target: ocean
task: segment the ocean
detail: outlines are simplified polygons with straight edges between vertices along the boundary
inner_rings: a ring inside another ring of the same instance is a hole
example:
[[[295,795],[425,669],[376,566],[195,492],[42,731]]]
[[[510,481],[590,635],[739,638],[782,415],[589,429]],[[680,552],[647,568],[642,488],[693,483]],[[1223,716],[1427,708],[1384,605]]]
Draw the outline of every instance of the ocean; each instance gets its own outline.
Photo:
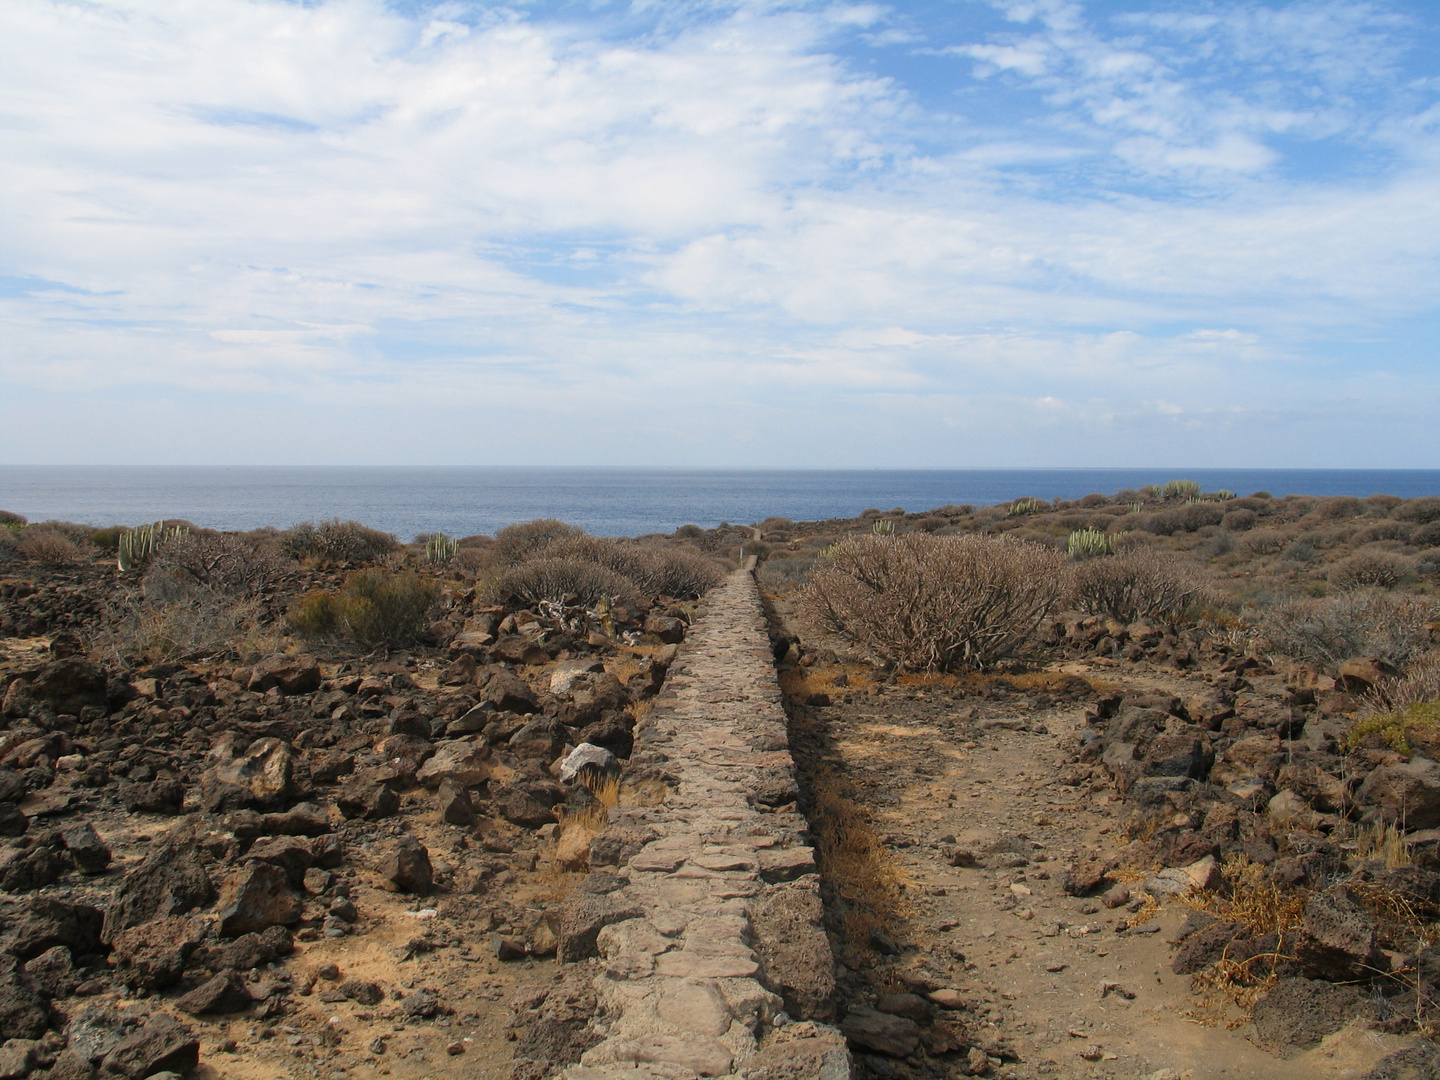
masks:
[[[179,518],[210,529],[243,530],[330,518],[353,519],[408,540],[418,533],[440,531],[456,536],[493,532],[506,525],[539,517],[557,517],[597,535],[626,536],[672,531],[683,524],[755,523],[771,516],[807,520],[855,516],[866,509],[921,511],[949,504],[989,505],[1022,496],[1071,499],[1183,478],[1198,481],[1204,489],[1328,496],[1385,494],[1409,497],[1440,494],[1440,470],[1082,469],[877,470],[723,470],[586,468],[98,467],[0,466],[0,509],[21,513],[32,521],[62,519],[100,526]]]

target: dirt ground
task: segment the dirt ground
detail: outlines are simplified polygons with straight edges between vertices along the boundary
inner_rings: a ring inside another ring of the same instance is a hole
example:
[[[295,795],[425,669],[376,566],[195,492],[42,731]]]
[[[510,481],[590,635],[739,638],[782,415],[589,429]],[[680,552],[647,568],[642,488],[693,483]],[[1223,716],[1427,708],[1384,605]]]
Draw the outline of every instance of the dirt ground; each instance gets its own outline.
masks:
[[[1121,800],[1108,781],[1074,782],[1072,763],[1088,700],[1058,701],[1041,692],[987,696],[948,680],[881,681],[863,665],[818,664],[781,675],[791,701],[793,749],[806,775],[831,914],[832,941],[841,966],[841,1009],[887,992],[953,991],[963,1015],[988,1027],[993,1076],[1014,1077],[1301,1080],[1360,1076],[1411,1040],[1351,1026],[1297,1057],[1282,1061],[1247,1041],[1246,1011],[1230,998],[1171,972],[1172,940],[1193,910],[1183,899],[1106,908],[1095,899],[1065,895],[1062,870],[1074,859],[1123,847]],[[1076,674],[1104,692],[1157,691],[1187,696],[1204,686],[1203,676],[1103,661],[1057,664],[1033,679]],[[934,1057],[903,1060],[859,1053],[861,1076],[965,1075],[963,1062]]]

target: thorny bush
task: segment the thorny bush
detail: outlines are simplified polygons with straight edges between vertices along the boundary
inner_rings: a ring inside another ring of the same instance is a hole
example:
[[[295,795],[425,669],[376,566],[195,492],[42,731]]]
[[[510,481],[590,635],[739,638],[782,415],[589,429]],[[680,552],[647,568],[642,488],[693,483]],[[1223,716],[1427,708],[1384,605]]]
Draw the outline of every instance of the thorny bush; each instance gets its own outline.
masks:
[[[395,536],[368,527],[354,521],[343,522],[336,518],[318,523],[303,522],[281,534],[279,543],[284,554],[297,561],[312,558],[338,563],[363,563],[379,561],[399,547]]]
[[[1401,666],[1426,647],[1430,636],[1426,625],[1437,617],[1436,604],[1424,597],[1360,590],[1320,599],[1296,599],[1285,601],[1262,612],[1258,621],[1263,634],[1273,650],[1313,664],[1333,666],[1346,659],[1359,656],[1379,656]]]
[[[273,587],[296,568],[293,562],[241,536],[215,533],[189,533],[167,541],[152,559],[145,576],[146,595],[177,594],[203,588],[220,595],[255,596]]]
[[[822,627],[870,650],[882,662],[903,668],[940,671],[987,668],[1029,643],[1041,622],[1062,603],[1068,562],[1060,551],[1004,536],[937,536],[914,532],[901,536],[856,535],[837,543],[815,569],[800,602],[805,613]]]
[[[1141,619],[1174,619],[1190,605],[1206,598],[1211,590],[1198,568],[1167,554],[1146,548],[1134,547],[1113,556],[1088,560],[1076,568],[1074,583],[1076,602],[1080,609],[1090,614],[1110,617],[1124,624]]]
[[[343,638],[365,647],[408,644],[417,640],[427,632],[430,613],[440,598],[440,587],[434,580],[415,573],[390,573],[377,567],[351,573],[339,592],[317,591],[302,596],[291,610],[288,619],[291,628],[302,636],[314,638]]]

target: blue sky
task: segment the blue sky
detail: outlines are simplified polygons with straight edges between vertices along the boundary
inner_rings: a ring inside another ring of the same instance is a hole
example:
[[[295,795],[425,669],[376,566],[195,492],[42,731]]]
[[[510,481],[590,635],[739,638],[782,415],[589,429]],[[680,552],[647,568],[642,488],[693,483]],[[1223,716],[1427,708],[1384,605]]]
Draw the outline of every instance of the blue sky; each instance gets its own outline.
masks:
[[[723,2],[487,4],[360,0],[7,0],[0,24],[0,463],[837,466],[1440,466],[1440,7],[1418,2],[1203,3],[953,0],[903,4]]]

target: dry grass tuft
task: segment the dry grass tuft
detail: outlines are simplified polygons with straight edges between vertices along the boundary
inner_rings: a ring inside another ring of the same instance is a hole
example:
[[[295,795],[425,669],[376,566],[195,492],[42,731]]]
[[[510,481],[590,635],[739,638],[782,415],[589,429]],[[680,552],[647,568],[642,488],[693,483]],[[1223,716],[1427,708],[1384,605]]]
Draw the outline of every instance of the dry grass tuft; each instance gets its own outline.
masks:
[[[895,938],[909,911],[903,893],[906,876],[876,832],[865,810],[851,797],[849,784],[832,768],[820,764],[810,776],[813,799],[811,823],[816,839],[816,854],[820,869],[836,898],[835,908],[840,914],[842,935],[849,946],[862,954],[873,954],[872,935],[877,931]]]

